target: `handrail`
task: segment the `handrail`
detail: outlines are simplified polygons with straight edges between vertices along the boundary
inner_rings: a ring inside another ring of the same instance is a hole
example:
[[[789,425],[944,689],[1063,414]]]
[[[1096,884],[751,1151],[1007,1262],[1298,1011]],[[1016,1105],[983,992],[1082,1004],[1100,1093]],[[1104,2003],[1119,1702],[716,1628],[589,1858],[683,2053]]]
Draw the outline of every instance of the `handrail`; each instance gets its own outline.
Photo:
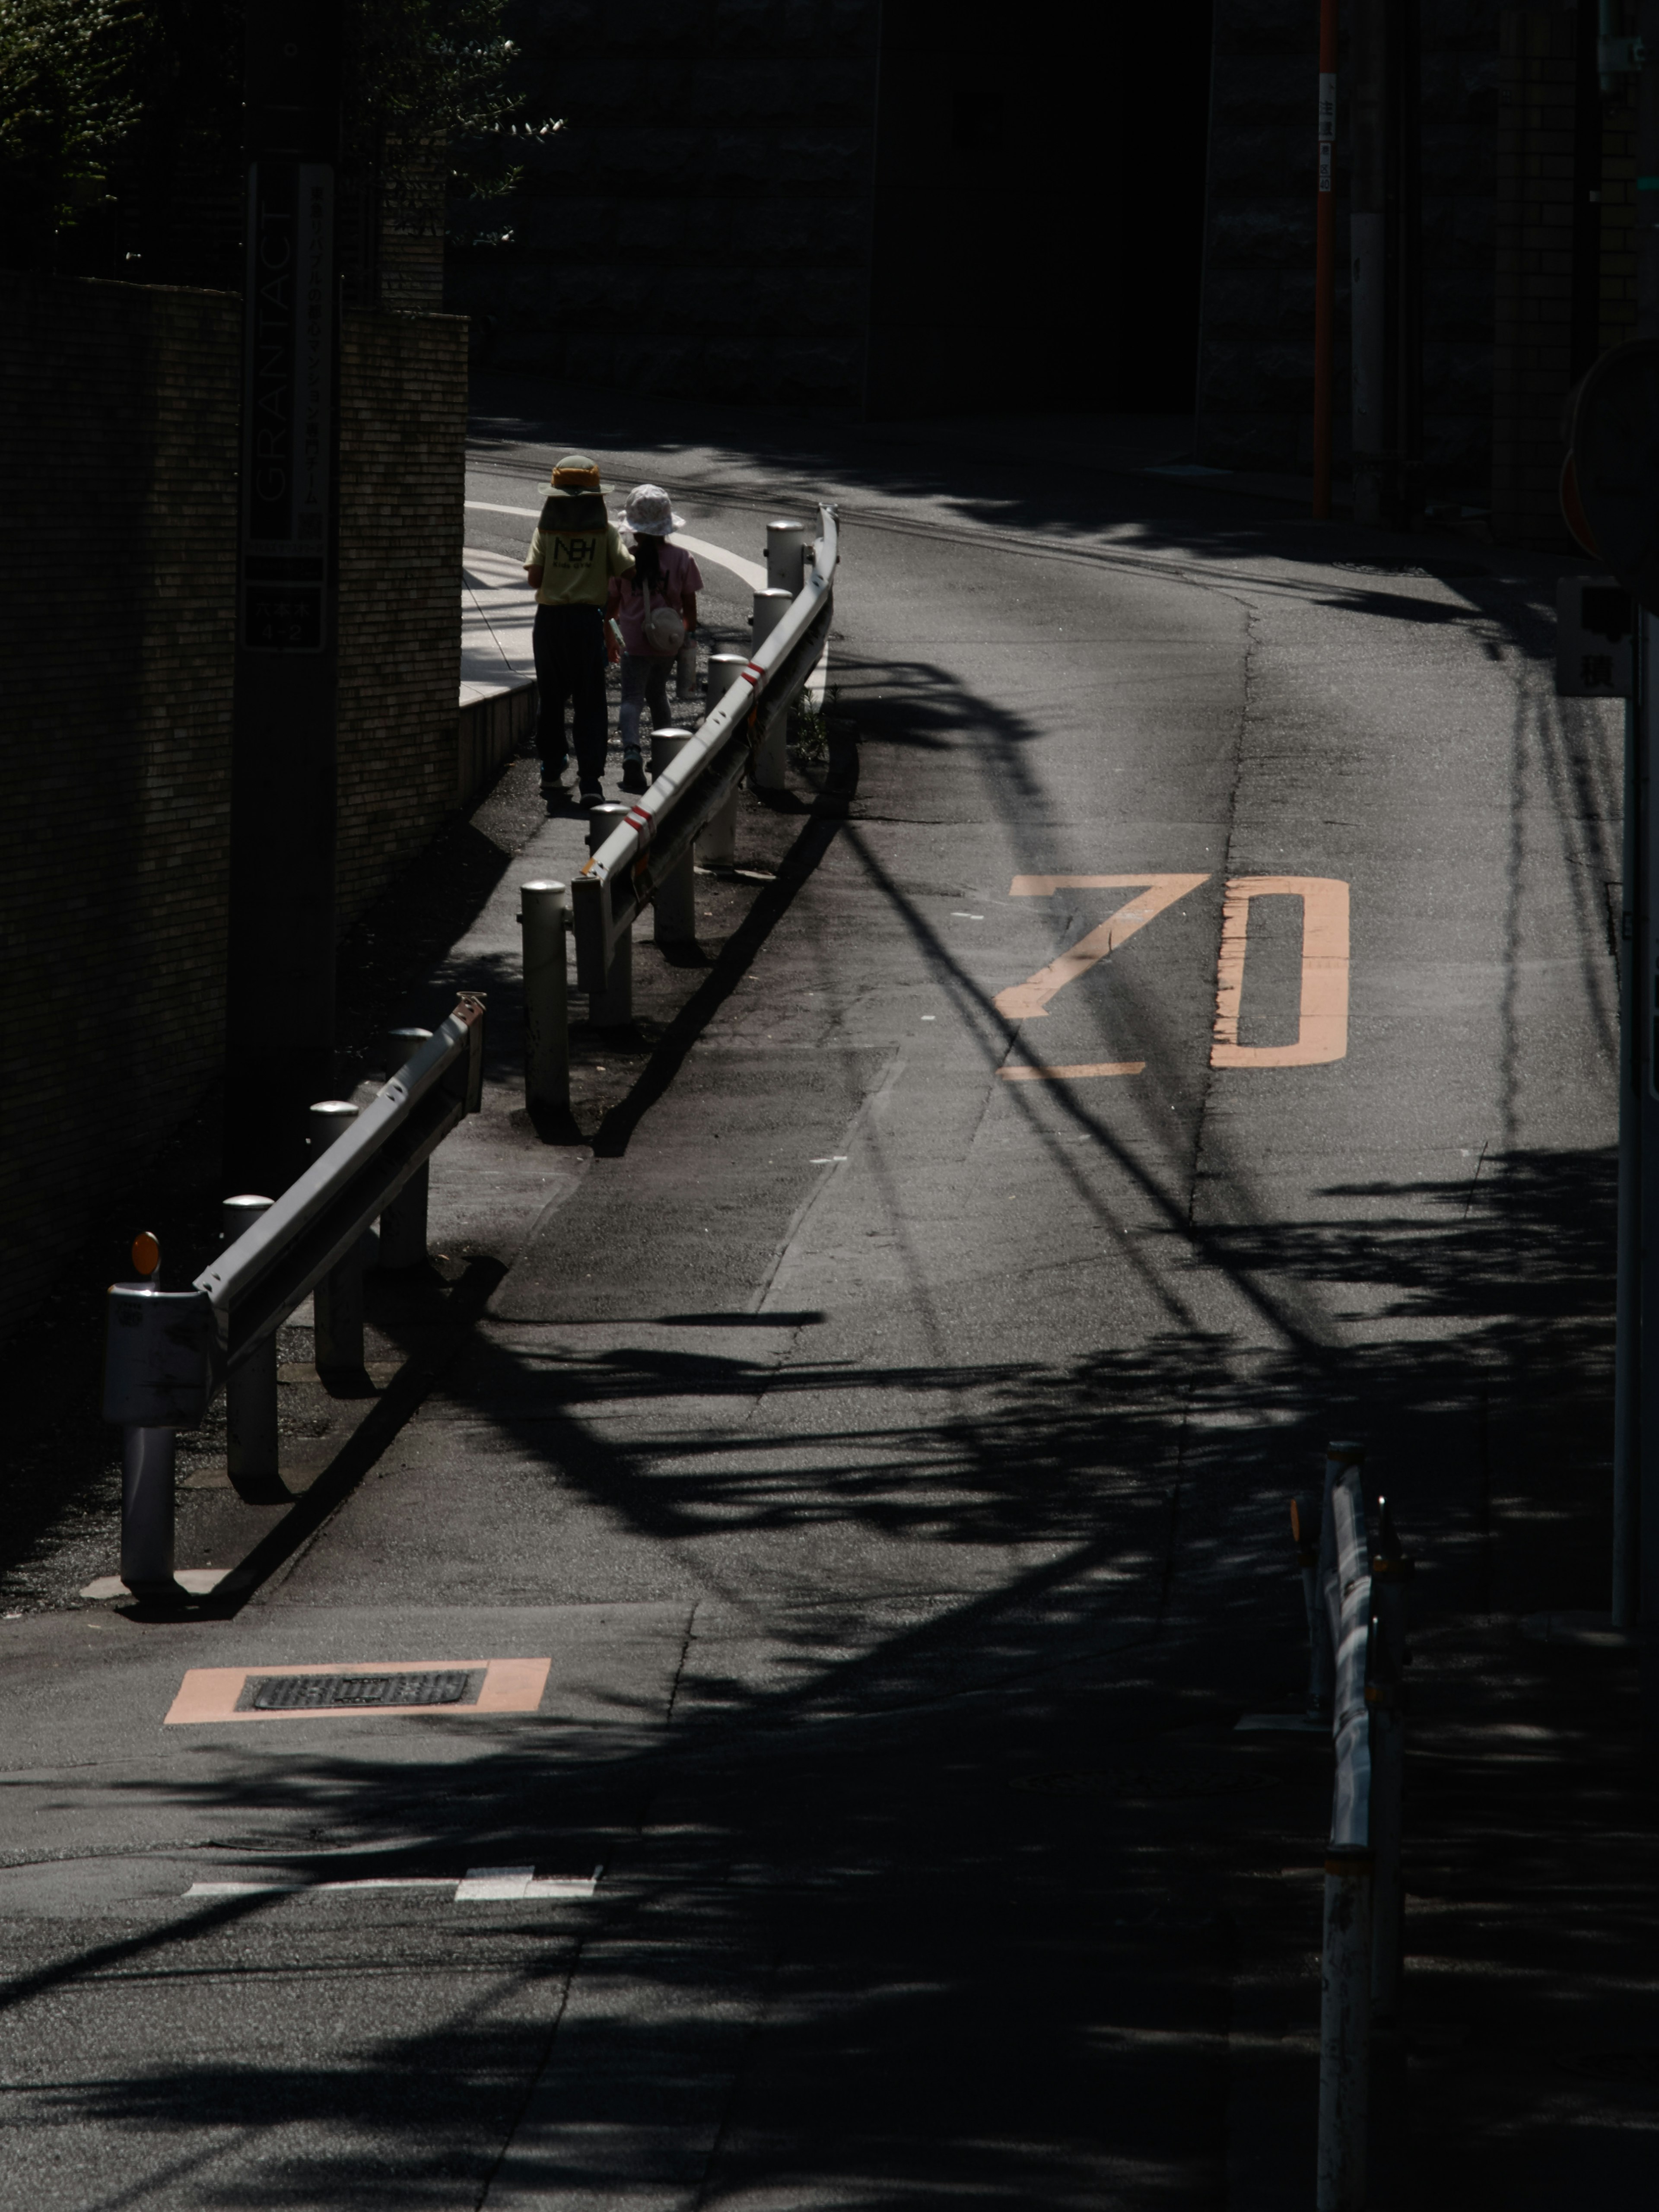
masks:
[[[629,808],[625,818],[591,857],[571,884],[580,987],[589,991],[603,989],[615,945],[663,878],[726,799],[772,717],[792,702],[809,677],[830,619],[838,549],[837,513],[832,505],[819,505],[819,537],[801,591],[693,737]],[[741,732],[749,741],[740,750],[733,742]]]

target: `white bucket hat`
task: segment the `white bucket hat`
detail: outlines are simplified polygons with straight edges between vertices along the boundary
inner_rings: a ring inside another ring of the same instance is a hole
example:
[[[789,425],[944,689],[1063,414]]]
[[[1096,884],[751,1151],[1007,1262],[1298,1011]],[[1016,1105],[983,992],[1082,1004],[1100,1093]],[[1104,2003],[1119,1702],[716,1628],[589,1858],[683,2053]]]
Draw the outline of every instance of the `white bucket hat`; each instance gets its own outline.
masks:
[[[684,519],[674,512],[667,492],[652,483],[638,485],[629,495],[623,514],[618,519],[620,525],[635,534],[665,537],[673,531],[684,527]]]

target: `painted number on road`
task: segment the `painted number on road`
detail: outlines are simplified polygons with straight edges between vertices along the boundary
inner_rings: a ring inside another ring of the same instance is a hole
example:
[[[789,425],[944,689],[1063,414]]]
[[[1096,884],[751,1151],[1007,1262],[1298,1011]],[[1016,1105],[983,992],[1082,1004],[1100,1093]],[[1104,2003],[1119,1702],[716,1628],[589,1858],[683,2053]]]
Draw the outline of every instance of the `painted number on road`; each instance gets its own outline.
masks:
[[[1314,1065],[1341,1060],[1346,1054],[1349,955],[1349,885],[1341,879],[1266,876],[1228,879],[1225,889],[1210,1065],[1218,1067],[1276,1067]],[[1046,1018],[1052,999],[1176,902],[1209,880],[1206,874],[1148,873],[1015,877],[1010,888],[1012,896],[1043,896],[1060,889],[1125,889],[1140,893],[1024,982],[997,994],[994,1005],[1011,1022]],[[1237,1041],[1251,901],[1266,895],[1296,896],[1303,902],[1303,935],[1298,1034],[1294,1044],[1250,1047]],[[1007,1067],[1000,1072],[1006,1081],[1140,1073],[1143,1062],[1118,1062],[1073,1066]]]

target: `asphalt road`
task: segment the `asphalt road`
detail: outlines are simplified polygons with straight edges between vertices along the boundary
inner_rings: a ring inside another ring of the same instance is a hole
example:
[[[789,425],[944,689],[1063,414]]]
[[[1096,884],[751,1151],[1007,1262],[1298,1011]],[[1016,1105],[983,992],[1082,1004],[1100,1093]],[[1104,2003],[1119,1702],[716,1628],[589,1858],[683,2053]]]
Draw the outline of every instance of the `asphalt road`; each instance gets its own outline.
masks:
[[[1331,1434],[1359,1431],[1423,1565],[1425,1650],[1469,1670],[1468,1625],[1601,1598],[1614,996],[1607,888],[1619,875],[1617,723],[1552,695],[1549,565],[1464,544],[1336,532],[1180,482],[975,459],[944,442],[684,418],[568,396],[549,420],[505,386],[478,425],[467,541],[516,555],[551,454],[582,443],[615,484],[666,483],[696,534],[753,558],[766,515],[837,497],[844,526],[830,683],[862,735],[860,792],[845,823],[746,801],[738,879],[702,884],[708,964],[670,966],[641,939],[639,1036],[586,1042],[583,1141],[546,1146],[515,1111],[510,1014],[496,1031],[489,1109],[445,1152],[434,1191],[442,1323],[382,1313],[377,1401],[297,1541],[222,1493],[191,1504],[186,1547],[265,1544],[266,1578],[242,1607],[181,1623],[90,1605],[9,1620],[5,1842],[4,2207],[899,2208],[969,2197],[988,2207],[1270,2207],[1310,2202],[1319,1873],[1329,1757],[1316,1743],[1233,1734],[1241,1708],[1296,1704],[1304,1662],[1284,1511]],[[167,1722],[187,1668],[547,1660],[532,1712]],[[1436,2155],[1373,2201],[1468,2202],[1468,2146],[1430,2094],[1416,2126]],[[1493,2106],[1490,2202],[1559,2203],[1548,2150]],[[510,980],[516,868],[431,985]],[[583,1876],[595,1893],[468,1900],[452,1884],[475,1866]],[[1574,2136],[1575,2180],[1620,2174],[1615,2125]],[[707,614],[738,640],[747,592],[711,568]],[[574,866],[577,826],[554,822],[526,859]],[[1429,1690],[1425,1746],[1472,1721]],[[1570,1512],[1544,1486],[1569,1451],[1582,1483]],[[307,1885],[185,1894],[207,1881]]]

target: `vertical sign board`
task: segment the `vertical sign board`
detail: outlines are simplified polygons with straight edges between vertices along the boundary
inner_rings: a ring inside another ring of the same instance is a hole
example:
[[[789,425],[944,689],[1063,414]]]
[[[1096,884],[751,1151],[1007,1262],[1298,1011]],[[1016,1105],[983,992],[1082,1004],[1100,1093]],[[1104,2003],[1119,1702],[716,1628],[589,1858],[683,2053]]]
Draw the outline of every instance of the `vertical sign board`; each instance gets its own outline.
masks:
[[[249,172],[247,331],[243,410],[243,502],[239,642],[249,652],[317,654],[329,648],[330,503],[334,463],[333,174],[329,165],[279,158],[256,161]]]

